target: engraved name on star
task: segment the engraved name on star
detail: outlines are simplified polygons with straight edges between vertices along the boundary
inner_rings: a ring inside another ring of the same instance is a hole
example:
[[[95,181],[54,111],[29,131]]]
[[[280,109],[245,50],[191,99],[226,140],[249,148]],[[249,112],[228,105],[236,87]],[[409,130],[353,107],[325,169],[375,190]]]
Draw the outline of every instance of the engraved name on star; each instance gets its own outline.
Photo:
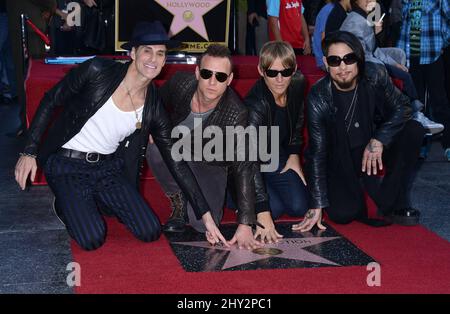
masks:
[[[158,4],[171,13],[174,17],[171,24],[169,32],[169,36],[172,37],[188,27],[190,28],[209,42],[209,39],[206,28],[204,23],[203,16],[219,4],[225,0],[155,0]]]

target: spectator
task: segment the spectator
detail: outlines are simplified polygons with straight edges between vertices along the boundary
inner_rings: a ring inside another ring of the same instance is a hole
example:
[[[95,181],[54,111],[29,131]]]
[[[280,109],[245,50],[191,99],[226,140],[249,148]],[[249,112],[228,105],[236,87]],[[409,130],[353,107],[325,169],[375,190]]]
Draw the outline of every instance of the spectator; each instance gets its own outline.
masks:
[[[329,2],[329,0],[303,0],[304,11],[303,14],[305,18],[306,23],[307,23],[310,35],[314,33],[316,19],[319,12],[325,4]]]
[[[253,34],[253,38],[252,42],[249,42],[249,49],[246,49],[246,53],[249,55],[258,55],[263,45],[269,40],[268,33],[267,10],[266,5],[264,1],[254,0],[248,0],[248,9],[247,13],[248,21],[247,36],[249,36],[249,30]]]
[[[310,39],[307,25],[302,12],[302,0],[266,0],[269,29],[269,36],[270,40],[281,40],[289,42],[297,55],[307,55],[311,53]]]
[[[68,0],[57,0],[57,6],[55,10],[55,14],[51,20],[49,27],[49,32],[51,40],[51,46],[50,53],[56,55],[71,55],[76,54],[77,49],[76,38],[76,31],[75,26],[69,26],[67,23],[67,18],[69,13],[67,10],[67,4],[74,1]]]
[[[414,112],[413,117],[425,127],[432,135],[440,132],[444,129],[443,125],[430,120],[420,111],[424,108],[423,103],[418,100],[418,94],[408,70],[405,66],[405,52],[398,48],[381,48],[377,47],[376,33],[382,32],[382,22],[374,23],[372,27],[368,22],[368,15],[374,6],[375,0],[352,0],[352,12],[348,14],[341,27],[341,30],[351,32],[359,39],[364,49],[366,61],[380,64],[385,66],[389,74],[394,77],[403,81],[404,93],[409,96]]]
[[[21,126],[16,135],[20,135],[26,127],[26,115],[25,107],[26,103],[25,96],[24,81],[25,65],[23,61],[23,48],[20,33],[21,35],[20,14],[26,14],[34,24],[44,33],[46,33],[48,23],[56,8],[56,0],[25,0],[21,1],[13,0],[6,0],[6,7],[8,15],[9,30],[10,34],[14,34],[11,38],[11,45],[16,77],[18,102],[20,107],[20,112]],[[28,53],[30,57],[36,59],[44,57],[45,51],[45,45],[41,38],[32,30],[29,27],[27,32],[28,40]]]
[[[11,48],[10,35],[8,23],[8,18],[6,10],[6,0],[0,0],[0,83],[1,91],[0,98],[1,96],[0,102],[5,103],[10,103],[17,97],[15,72],[14,65]]]
[[[326,1],[328,2],[320,11],[317,16],[315,23],[315,27],[313,37],[313,52],[315,56],[317,67],[325,71],[325,67],[323,62],[322,41],[325,36],[325,28],[329,15],[333,9],[335,4],[330,1]]]
[[[402,22],[403,21],[400,37],[397,46],[405,51],[410,73],[418,92],[419,98],[422,102],[425,102],[425,95],[428,91],[431,113],[433,118],[438,122],[443,124],[445,128],[442,139],[442,143],[445,158],[450,162],[450,107],[449,102],[446,96],[445,85],[445,73],[443,55],[442,57],[443,49],[450,43],[450,35],[448,31],[450,20],[450,4],[448,0],[425,0],[419,1],[403,0]]]
[[[325,35],[327,35],[331,32],[339,30],[342,24],[346,18],[347,16],[347,11],[348,13],[351,9],[351,5],[350,0],[335,0],[331,1],[336,4],[335,5],[333,9],[330,13],[327,20],[325,28]]]
[[[115,50],[114,45],[114,7],[115,3],[114,0],[82,0],[82,25],[80,31],[78,33],[79,39],[82,43],[81,48],[79,53],[86,54],[103,54],[114,53]]]

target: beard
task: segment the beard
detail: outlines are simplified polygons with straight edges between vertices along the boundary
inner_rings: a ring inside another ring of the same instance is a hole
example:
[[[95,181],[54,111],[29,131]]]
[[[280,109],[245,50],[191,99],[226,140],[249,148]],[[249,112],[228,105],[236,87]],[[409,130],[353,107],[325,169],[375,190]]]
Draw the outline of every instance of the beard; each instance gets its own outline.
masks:
[[[343,81],[335,80],[334,79],[334,83],[340,88],[338,89],[347,90],[349,89],[356,84],[356,77],[355,77],[350,80]]]

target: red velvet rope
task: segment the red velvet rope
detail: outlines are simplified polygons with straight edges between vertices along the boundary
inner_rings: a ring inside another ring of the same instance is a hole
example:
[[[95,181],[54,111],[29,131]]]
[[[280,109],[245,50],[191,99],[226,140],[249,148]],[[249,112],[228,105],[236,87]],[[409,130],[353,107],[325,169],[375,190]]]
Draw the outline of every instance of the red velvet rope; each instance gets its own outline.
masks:
[[[46,45],[50,46],[51,42],[50,43],[50,38],[40,30],[37,26],[32,23],[30,19],[26,19],[27,24],[32,28],[35,33],[44,41]]]

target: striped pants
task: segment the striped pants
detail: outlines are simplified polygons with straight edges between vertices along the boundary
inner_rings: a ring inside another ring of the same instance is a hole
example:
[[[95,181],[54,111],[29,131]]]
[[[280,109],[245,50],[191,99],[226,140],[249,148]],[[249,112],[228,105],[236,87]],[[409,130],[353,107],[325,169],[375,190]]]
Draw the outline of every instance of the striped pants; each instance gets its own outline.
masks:
[[[98,209],[98,206],[112,212],[133,234],[137,238],[145,242],[157,240],[160,235],[160,223],[153,211],[146,203],[134,186],[130,184],[122,174],[123,161],[119,159],[114,159],[92,163],[83,160],[70,158],[57,155],[51,155],[44,168],[47,181],[56,198],[55,204],[61,216],[71,237],[85,250],[93,250],[99,247],[104,243],[106,236],[106,224]]]

